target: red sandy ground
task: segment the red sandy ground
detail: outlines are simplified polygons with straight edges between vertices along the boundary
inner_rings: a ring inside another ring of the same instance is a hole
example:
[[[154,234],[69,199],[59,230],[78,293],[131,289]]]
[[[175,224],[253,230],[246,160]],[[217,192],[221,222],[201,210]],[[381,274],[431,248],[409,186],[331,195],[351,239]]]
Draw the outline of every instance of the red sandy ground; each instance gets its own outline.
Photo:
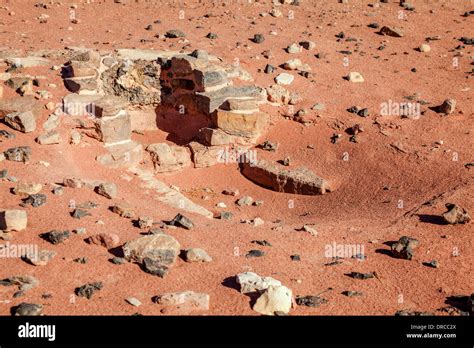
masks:
[[[28,144],[33,150],[32,162],[26,164],[4,161],[0,166],[22,181],[43,182],[48,198],[47,205],[37,208],[28,207],[28,229],[14,234],[13,244],[37,243],[41,249],[55,250],[59,254],[46,267],[36,267],[17,259],[1,259],[0,279],[15,275],[31,274],[42,282],[23,297],[12,299],[14,288],[0,287],[0,314],[9,315],[11,307],[22,302],[42,303],[45,315],[162,314],[150,298],[166,292],[190,290],[211,294],[210,315],[253,315],[249,299],[234,288],[223,285],[225,279],[248,270],[280,280],[297,295],[319,294],[330,286],[333,290],[322,295],[330,302],[317,308],[300,307],[291,310],[293,315],[392,315],[400,309],[437,312],[448,296],[472,293],[473,245],[473,224],[450,226],[421,221],[419,216],[403,214],[418,208],[417,214],[441,215],[446,202],[454,202],[474,212],[473,171],[463,165],[473,161],[473,83],[466,73],[472,69],[472,46],[466,46],[456,69],[452,64],[459,36],[474,37],[473,17],[460,16],[474,7],[471,1],[413,2],[417,9],[401,21],[397,0],[373,9],[368,1],[349,0],[349,4],[302,1],[301,6],[279,6],[284,17],[258,16],[273,9],[270,3],[243,5],[231,0],[227,6],[176,1],[169,6],[151,1],[127,1],[126,6],[107,1],[76,1],[78,25],[69,22],[69,0],[45,10],[33,6],[35,1],[2,1],[9,8],[0,10],[0,46],[24,50],[61,49],[67,46],[83,46],[100,50],[120,48],[204,49],[230,63],[237,59],[254,76],[257,86],[271,86],[275,75],[258,72],[268,63],[277,66],[294,57],[312,66],[313,82],[295,73],[295,81],[288,89],[299,92],[305,101],[295,106],[295,111],[318,102],[326,104],[326,110],[319,111],[315,124],[307,127],[283,117],[275,107],[266,107],[275,123],[265,137],[281,145],[276,153],[258,152],[261,157],[278,160],[290,155],[293,168],[304,165],[337,184],[337,190],[324,196],[302,196],[278,193],[257,186],[241,176],[235,163],[157,176],[166,183],[176,185],[197,203],[217,213],[216,203],[224,201],[236,217],[229,222],[190,216],[197,226],[194,230],[168,229],[184,248],[203,247],[214,259],[209,264],[187,263],[179,259],[164,280],[142,272],[136,264],[114,265],[108,261],[113,255],[102,247],[87,245],[82,239],[98,232],[116,232],[124,242],[139,236],[140,230],[108,209],[112,202],[90,190],[65,188],[64,196],[51,195],[48,184],[61,181],[65,175],[112,181],[118,185],[120,198],[135,204],[140,214],[159,220],[169,220],[178,212],[153,200],[153,193],[140,188],[138,177],[127,183],[122,177],[124,171],[103,169],[92,159],[104,150],[94,139],[84,138],[85,147],[66,144],[39,147],[33,139],[42,132],[40,126],[32,135],[16,132],[16,139],[3,141],[0,150]],[[418,120],[377,116],[381,103],[389,100],[403,102],[403,97],[417,93],[433,107],[449,97],[458,100],[455,113],[445,117],[422,106],[426,113]],[[364,245],[367,261],[345,259],[342,265],[326,266],[325,246],[332,243]],[[390,248],[382,243],[405,235],[421,240],[412,262],[374,251]],[[58,72],[47,68],[25,69],[27,73],[48,76],[42,87],[53,92],[55,102],[67,94]],[[52,246],[37,235],[55,229],[70,229],[87,227],[87,236],[75,235],[64,244]],[[93,216],[78,220],[70,218],[68,206],[70,199],[80,203],[89,200],[100,203]],[[233,203],[236,198],[220,194],[225,188],[238,188],[241,194],[265,201],[261,207],[238,207]],[[91,281],[104,281],[104,288],[90,300],[80,298],[70,301],[75,288]],[[372,22],[404,28],[404,38],[382,37],[366,26]],[[19,197],[9,193],[14,183],[2,181],[0,193],[1,208],[18,208]],[[355,50],[355,42],[336,41],[335,35],[341,32],[360,40],[359,51],[349,56],[349,67],[344,66],[341,50]],[[316,42],[315,50],[290,55],[283,50],[290,44],[307,39]],[[158,39],[153,36],[174,28],[187,32],[188,45],[176,39]],[[164,140],[168,134],[159,131],[133,136],[145,144]],[[379,279],[355,280],[343,275],[348,272],[377,272]],[[358,123],[366,130],[351,144],[345,129]],[[369,108],[370,116],[364,119],[345,110],[353,104]],[[439,35],[442,40],[430,42],[431,53],[414,51],[427,37]],[[342,78],[350,71],[359,71],[366,82],[354,85]],[[259,216],[266,222],[257,228],[238,222]],[[304,224],[315,224],[318,236],[296,230]],[[59,129],[65,139],[74,122],[64,119]],[[266,257],[245,258],[250,249],[266,250]],[[363,297],[349,298],[340,293],[346,290],[363,291]],[[260,46],[248,40],[258,32],[267,38]],[[132,295],[144,303],[137,309],[124,301]],[[261,247],[250,242],[257,239],[270,241],[273,247]],[[401,153],[389,145],[401,141],[408,153]],[[437,270],[421,264],[436,259],[441,264]],[[36,19],[42,12],[51,16],[44,25]],[[333,133],[344,134],[336,145],[329,141]],[[84,255],[89,261],[84,265],[71,261]],[[266,60],[260,53],[271,49],[274,57]],[[215,41],[204,37],[211,31],[219,35]],[[13,97],[14,92],[5,87],[4,99]],[[301,256],[300,263],[289,260],[294,253]],[[315,53],[327,53],[326,59],[316,59]],[[270,229],[282,220],[282,231]],[[421,204],[441,194],[430,206]],[[41,160],[51,163],[49,168],[36,164]],[[143,29],[158,19],[151,32]],[[48,82],[58,84],[56,90],[46,87]],[[38,125],[45,121],[48,115],[46,108]],[[388,135],[381,134],[376,118]],[[434,142],[441,140],[445,143],[436,149]],[[53,294],[51,299],[40,298],[45,293]],[[205,193],[204,188],[211,188],[216,194]],[[376,50],[385,41],[385,51]],[[344,152],[349,154],[349,161],[343,161]],[[458,154],[459,161],[453,161],[453,152]],[[294,200],[294,208],[289,208],[289,200]],[[287,18],[291,10],[295,19]],[[233,255],[237,247],[241,256]]]

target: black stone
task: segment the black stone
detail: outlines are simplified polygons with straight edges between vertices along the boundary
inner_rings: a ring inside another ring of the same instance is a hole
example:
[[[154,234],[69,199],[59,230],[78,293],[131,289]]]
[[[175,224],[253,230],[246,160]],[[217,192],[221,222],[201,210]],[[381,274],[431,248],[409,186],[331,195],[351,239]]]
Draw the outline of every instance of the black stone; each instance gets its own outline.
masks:
[[[261,257],[265,255],[265,252],[258,250],[251,250],[247,253],[246,257],[248,258],[253,257]]]
[[[179,213],[178,213],[170,223],[170,225],[181,227],[186,229],[191,230],[194,226],[193,222],[188,218]]]
[[[48,232],[41,235],[42,238],[46,240],[55,245],[65,242],[67,239],[71,237],[71,232],[67,230],[65,231],[60,231],[54,230],[49,232]]]
[[[93,295],[94,293],[102,289],[103,287],[103,283],[101,282],[96,282],[92,283],[89,283],[75,289],[75,292],[77,296],[81,297],[85,297],[89,300]]]
[[[255,34],[253,39],[252,41],[258,44],[263,43],[265,39],[263,35],[261,34]]]
[[[43,205],[46,204],[46,199],[47,199],[46,195],[42,194],[32,194],[23,200],[23,204],[26,205],[30,204],[34,207],[38,207]]]
[[[363,293],[362,292],[347,290],[349,291],[343,291],[342,294],[348,297],[358,297],[363,295]]]
[[[346,274],[352,278],[362,280],[374,278],[374,274],[372,273],[365,273],[355,272],[351,272],[351,273]]]
[[[296,296],[296,304],[301,306],[314,307],[318,307],[322,304],[325,304],[329,302],[325,299],[317,296],[310,295],[306,295],[308,296]]]

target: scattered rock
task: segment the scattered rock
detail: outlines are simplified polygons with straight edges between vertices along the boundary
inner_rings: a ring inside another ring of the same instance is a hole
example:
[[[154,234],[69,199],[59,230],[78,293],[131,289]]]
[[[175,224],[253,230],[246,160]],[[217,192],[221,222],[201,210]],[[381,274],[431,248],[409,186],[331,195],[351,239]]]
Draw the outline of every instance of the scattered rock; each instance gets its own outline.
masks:
[[[296,43],[294,43],[290,45],[286,49],[288,53],[293,54],[300,53],[302,51],[302,47],[298,44]]]
[[[21,303],[20,305],[15,308],[14,315],[17,316],[41,316],[43,311],[43,306],[39,304],[27,303]]]
[[[194,226],[193,222],[188,218],[179,213],[178,213],[169,224],[173,226],[176,226],[181,227],[188,230],[191,230]]]
[[[239,206],[251,206],[254,202],[253,198],[249,196],[244,196],[237,200],[236,203]]]
[[[422,264],[428,267],[435,268],[439,268],[439,262],[437,260],[433,260],[429,262],[425,262]]]
[[[117,197],[117,186],[113,183],[108,182],[104,182],[97,186],[96,191],[99,194],[109,199],[112,199]]]
[[[135,217],[135,213],[134,209],[129,203],[125,202],[121,202],[112,207],[112,211],[122,217],[131,219]]]
[[[118,246],[120,243],[120,239],[118,235],[111,233],[100,233],[98,234],[90,237],[85,240],[90,244],[94,244],[97,245],[102,246],[108,249],[111,249]]]
[[[442,104],[437,107],[436,106],[436,111],[440,113],[443,113],[447,115],[453,113],[456,107],[456,100],[455,100],[451,98],[447,98]]]
[[[31,148],[28,146],[21,146],[23,147],[18,147],[7,149],[4,153],[6,159],[12,161],[22,162],[26,162],[30,160],[31,156]]]
[[[28,183],[22,182],[17,184],[15,188],[13,189],[13,193],[17,195],[31,195],[36,194],[40,192],[43,186],[42,184],[36,183]]]
[[[20,210],[0,210],[0,230],[7,231],[19,231],[24,230],[27,226],[27,215],[26,211]]]
[[[418,51],[426,53],[431,51],[431,47],[428,44],[424,43],[425,44],[422,44],[418,47]]]
[[[411,260],[413,256],[413,249],[414,249],[419,245],[419,241],[413,238],[405,236],[404,236],[399,239],[399,241],[391,245],[391,248],[393,256],[399,258],[404,259]]]
[[[286,73],[281,73],[275,78],[275,82],[280,85],[289,85],[293,82],[294,78],[294,76],[290,74]]]
[[[395,37],[403,37],[404,34],[403,33],[401,29],[392,27],[385,26],[381,28],[379,32],[380,34]]]
[[[471,218],[467,210],[455,204],[449,203],[445,204],[445,205],[448,210],[448,211],[442,214],[442,216],[445,222],[449,224],[464,224],[470,222]]]
[[[126,303],[127,302],[131,305],[135,307],[139,307],[142,304],[137,298],[133,297],[129,297],[126,299]]]
[[[255,34],[253,39],[253,43],[254,42],[258,44],[263,43],[265,39],[263,35],[261,34]]]
[[[349,81],[355,83],[360,83],[364,82],[364,79],[362,75],[358,72],[350,72],[346,78]]]
[[[167,273],[168,269],[176,260],[180,252],[180,246],[177,240],[166,234],[154,234],[144,236],[126,243],[123,247],[124,258],[128,261],[132,261],[141,264],[146,272],[162,277]]]
[[[47,196],[43,194],[32,194],[23,200],[22,206],[25,206],[29,204],[34,207],[38,207],[43,205],[46,204]]]
[[[101,290],[103,287],[103,283],[101,282],[95,282],[93,283],[88,283],[82,286],[75,289],[75,291],[76,295],[80,297],[84,297],[88,299],[91,299],[94,293]]]
[[[240,286],[240,292],[244,294],[256,292],[266,290],[269,286],[273,286],[277,287],[282,285],[281,282],[271,277],[262,277],[252,272],[246,272],[236,275],[236,281]]]
[[[22,112],[16,112],[5,115],[4,122],[14,129],[20,131],[24,133],[28,133],[33,132],[36,128],[36,121],[35,117],[31,111],[26,111]]]
[[[355,272],[351,272],[351,273],[346,274],[352,278],[362,280],[370,279],[375,277],[374,273],[365,273]]]
[[[349,291],[343,291],[342,294],[348,297],[358,297],[363,295],[363,293],[362,292],[347,290]]]
[[[183,31],[176,29],[171,29],[166,32],[165,35],[168,38],[182,38],[186,37],[186,35]]]
[[[260,160],[255,163],[241,163],[242,174],[250,180],[262,186],[273,190],[279,192],[293,193],[297,194],[310,195],[324,194],[332,191],[330,184],[325,180],[317,176],[307,168],[303,167],[293,170],[289,170],[285,167]]]
[[[209,256],[205,250],[198,248],[192,248],[185,251],[185,258],[187,262],[211,262],[212,258]]]
[[[185,292],[168,293],[154,297],[154,302],[160,305],[167,307],[172,307],[176,309],[189,310],[209,310],[209,302],[210,298],[208,294],[202,293],[198,293],[191,291],[183,291]]]
[[[256,301],[255,305],[253,306],[253,310],[259,313],[266,315],[275,315],[276,312],[280,312],[288,314],[291,308],[293,299],[291,290],[284,286],[269,286],[260,296]]]
[[[54,251],[44,250],[42,250],[37,253],[25,255],[25,259],[32,264],[36,266],[44,266],[48,264],[56,255],[57,253]]]
[[[256,257],[260,257],[265,256],[265,252],[258,250],[250,250],[246,255],[247,258]]]
[[[75,209],[71,215],[73,218],[80,219],[86,216],[92,216],[92,214],[86,210],[82,209]]]
[[[36,141],[41,145],[45,145],[58,144],[61,142],[61,138],[58,132],[53,130],[43,134],[37,137]]]
[[[308,296],[296,296],[296,297],[295,301],[297,305],[311,307],[318,307],[322,304],[326,304],[329,301],[325,299],[318,296],[310,295],[306,295]]]
[[[41,235],[42,238],[46,240],[55,245],[59,244],[64,242],[71,237],[71,232],[67,230],[63,231],[62,231],[55,230],[48,232]]]
[[[144,216],[140,217],[139,217],[138,221],[138,225],[140,229],[144,229],[149,228],[153,226],[153,222],[154,222],[153,218],[148,217]]]

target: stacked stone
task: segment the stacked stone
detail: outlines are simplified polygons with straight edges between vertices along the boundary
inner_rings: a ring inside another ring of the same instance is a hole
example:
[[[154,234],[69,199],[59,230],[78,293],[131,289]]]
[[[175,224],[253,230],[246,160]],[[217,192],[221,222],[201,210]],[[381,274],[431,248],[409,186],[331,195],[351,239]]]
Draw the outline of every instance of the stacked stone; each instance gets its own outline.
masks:
[[[113,96],[105,96],[91,103],[91,111],[95,118],[94,123],[98,138],[103,142],[109,153],[100,156],[96,159],[102,164],[111,167],[127,167],[137,165],[142,159],[142,145],[131,140],[131,133],[132,133],[130,116],[126,110],[126,104],[121,98]]]
[[[164,144],[153,144],[147,147],[157,172],[176,171],[194,163],[194,167],[206,167],[220,162],[221,153],[231,150],[243,151],[256,144],[257,140],[267,129],[269,122],[268,115],[260,111],[258,105],[265,102],[267,98],[265,90],[254,86],[234,86],[233,79],[238,78],[249,81],[249,74],[241,68],[222,64],[214,57],[210,56],[204,51],[197,50],[190,54],[171,52],[132,50],[119,50],[116,55],[109,55],[102,57],[95,51],[81,51],[70,60],[69,68],[70,76],[65,79],[65,86],[79,94],[69,98],[95,106],[94,114],[97,118],[95,124],[98,138],[104,142],[110,153],[98,158],[99,162],[109,166],[130,165],[140,160],[141,147],[130,141],[131,126],[148,127],[156,122],[156,112],[155,107],[159,104],[166,104],[190,114],[197,113],[206,115],[209,121],[206,128],[202,128],[194,141],[186,148]],[[99,99],[101,95],[121,97]],[[134,115],[135,120],[131,120],[130,113]],[[127,106],[121,100],[128,101]],[[131,113],[126,112],[127,107]]]
[[[189,55],[175,56],[163,63],[162,82],[166,97],[164,101],[176,108],[183,108],[208,115],[211,126],[200,130],[198,142],[192,142],[188,145],[191,150],[193,160],[195,167],[206,167],[220,162],[221,154],[229,149],[238,146],[240,151],[255,144],[258,138],[266,131],[269,121],[268,115],[259,110],[258,104],[265,102],[266,98],[265,91],[255,86],[234,86],[231,78],[240,77],[239,69],[229,66],[217,64],[209,59],[208,55],[202,51],[196,51]]]
[[[76,54],[71,58],[67,67],[66,76],[67,76],[64,80],[65,86],[71,91],[83,95],[88,95],[99,94],[101,89],[101,82],[100,78],[101,72],[101,57],[98,52],[90,50],[86,50]]]

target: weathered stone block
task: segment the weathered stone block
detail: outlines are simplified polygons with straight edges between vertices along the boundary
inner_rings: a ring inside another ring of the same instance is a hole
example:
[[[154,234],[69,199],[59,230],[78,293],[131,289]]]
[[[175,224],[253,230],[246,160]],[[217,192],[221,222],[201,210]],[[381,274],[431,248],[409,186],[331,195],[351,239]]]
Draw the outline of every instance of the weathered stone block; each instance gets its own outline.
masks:
[[[178,146],[173,145],[171,146],[165,143],[158,143],[149,145],[146,149],[150,154],[155,167],[155,171],[159,173],[180,170],[186,167],[191,165],[190,153],[188,149],[184,147]]]
[[[332,191],[330,184],[325,180],[315,175],[312,171],[303,167],[293,170],[288,170],[281,166],[262,160],[251,163],[241,163],[242,174],[250,180],[261,186],[271,189],[278,192],[282,192],[309,195],[323,194]]]
[[[31,111],[27,111],[23,112],[16,112],[6,115],[4,120],[8,125],[17,130],[26,133],[33,132],[36,128],[36,122],[35,117]]]
[[[69,67],[69,71],[71,75],[71,77],[95,77],[98,75],[97,70],[88,63],[86,62],[76,61],[74,61],[70,63]]]
[[[98,118],[114,117],[118,115],[120,111],[126,109],[127,105],[126,101],[121,98],[114,96],[108,95],[95,100],[91,103],[92,107],[91,109],[93,115]]]
[[[16,112],[26,112],[31,111],[36,119],[41,115],[42,110],[42,106],[34,97],[30,96],[23,97],[18,97],[7,100],[0,100],[0,118],[4,118],[8,114]]]
[[[227,145],[231,144],[246,145],[251,145],[256,143],[258,137],[243,137],[229,134],[220,129],[202,128],[199,133],[199,139],[201,143],[207,145],[212,146]]]
[[[132,141],[128,141],[128,142],[120,144],[112,145],[107,146],[108,153],[98,156],[96,159],[100,164],[112,168],[128,168],[137,166],[141,162],[143,158],[143,148],[141,144]]]
[[[192,154],[192,159],[196,168],[208,167],[214,165],[218,163],[222,163],[222,155],[226,148],[222,146],[213,146],[209,147],[201,144],[197,142],[192,142],[188,144],[188,145],[191,150]]]
[[[215,91],[207,92],[197,92],[196,96],[200,111],[205,113],[210,114],[218,108],[227,100],[231,98],[234,99],[252,99],[258,101],[256,102],[263,101],[267,98],[264,92],[261,88],[253,86],[227,86]]]
[[[99,139],[107,145],[126,141],[131,139],[131,121],[130,116],[127,112],[123,111],[116,116],[112,117],[106,117],[95,120],[96,130],[99,136]]]
[[[269,122],[269,118],[268,114],[262,112],[248,113],[238,113],[217,109],[211,116],[212,121],[214,126],[223,130],[231,135],[252,137],[261,135],[267,129]]]

